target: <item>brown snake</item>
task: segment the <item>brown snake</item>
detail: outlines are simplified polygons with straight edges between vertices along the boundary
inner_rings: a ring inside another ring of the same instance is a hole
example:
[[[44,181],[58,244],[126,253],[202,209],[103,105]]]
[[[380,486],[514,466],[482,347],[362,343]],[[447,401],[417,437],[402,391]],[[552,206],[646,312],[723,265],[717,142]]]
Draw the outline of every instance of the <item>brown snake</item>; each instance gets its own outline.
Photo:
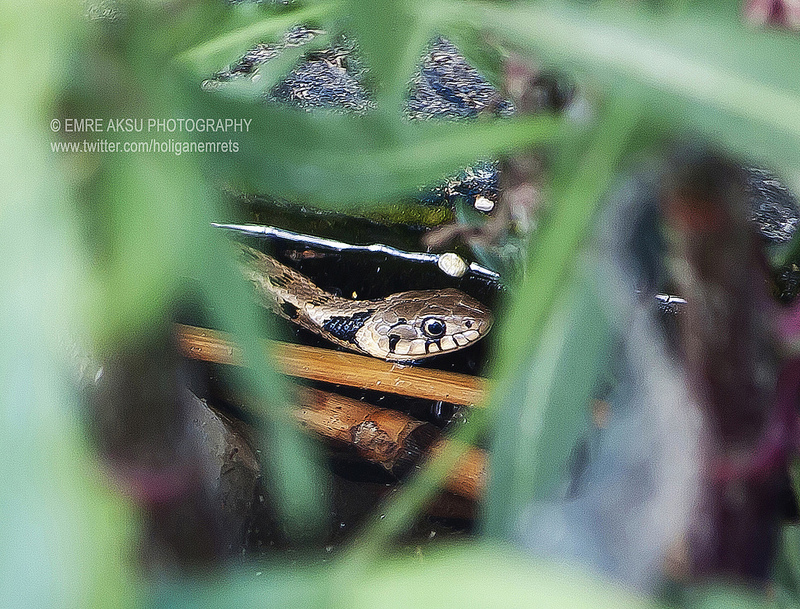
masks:
[[[396,293],[376,300],[353,300],[333,295],[319,288],[305,276],[261,252],[242,244],[237,244],[243,273],[254,286],[260,303],[277,314],[345,348],[390,361],[409,362],[465,348],[485,336],[493,322],[491,312],[478,301],[453,288]]]

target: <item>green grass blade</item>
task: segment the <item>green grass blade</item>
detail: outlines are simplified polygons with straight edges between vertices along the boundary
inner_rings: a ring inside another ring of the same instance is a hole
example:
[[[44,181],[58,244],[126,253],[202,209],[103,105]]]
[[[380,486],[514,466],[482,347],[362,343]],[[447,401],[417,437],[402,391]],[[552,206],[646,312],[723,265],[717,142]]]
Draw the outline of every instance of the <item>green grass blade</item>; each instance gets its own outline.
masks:
[[[512,533],[517,517],[533,499],[548,499],[559,485],[567,480],[569,461],[576,444],[590,429],[590,399],[610,354],[611,337],[609,324],[596,297],[597,288],[585,272],[580,274],[559,301],[544,330],[540,347],[522,370],[518,379],[508,379],[509,389],[507,401],[494,405],[498,409],[491,448],[492,475],[488,491],[485,530],[490,536],[507,537]]]
[[[0,607],[133,607],[142,591],[135,583],[129,563],[138,522],[129,504],[114,493],[81,426],[77,387],[79,366],[69,357],[72,338],[85,331],[86,311],[82,306],[88,289],[83,254],[73,212],[75,203],[58,171],[49,145],[54,93],[65,70],[64,62],[85,34],[84,25],[74,4],[50,2],[8,6],[1,2],[4,43],[0,49],[0,65],[8,74],[18,69],[20,57],[37,57],[37,70],[18,72],[13,83],[0,90],[0,182],[3,192],[0,213],[0,367],[0,545]]]
[[[231,332],[243,352],[243,367],[229,370],[229,377],[243,396],[250,398],[245,404],[256,417],[264,432],[262,450],[264,454],[265,480],[276,502],[276,507],[285,530],[294,538],[300,540],[312,539],[323,531],[327,523],[321,457],[314,440],[301,434],[289,411],[290,400],[286,379],[277,372],[272,360],[264,353],[264,324],[270,321],[270,314],[256,305],[252,292],[233,260],[233,249],[225,242],[223,232],[209,229],[202,242],[204,253],[199,255],[196,277],[204,289],[205,298],[219,326]]]
[[[754,158],[789,171],[800,163],[800,81],[793,77],[800,52],[800,39],[783,32],[758,30],[746,26],[738,14],[701,4],[679,11],[658,11],[616,3],[597,4],[540,3],[498,6],[472,5],[462,11],[461,16],[501,39],[543,57],[549,64],[577,72],[609,92],[620,85],[650,92],[651,115],[668,121],[674,130],[698,132],[746,158]]]
[[[325,113],[307,113],[290,109],[257,107],[213,96],[194,96],[195,112],[200,115],[233,116],[251,120],[249,132],[235,135],[240,151],[232,154],[207,155],[208,172],[222,183],[231,184],[246,192],[255,192],[321,206],[352,209],[372,201],[385,201],[418,193],[421,187],[433,184],[480,158],[501,155],[516,149],[554,140],[561,136],[562,122],[550,116],[465,122],[454,124],[428,121],[423,124],[404,124],[388,128],[380,116],[342,116]]]
[[[419,8],[413,0],[348,0],[349,25],[369,68],[368,79],[373,85],[379,109],[392,116],[398,117],[407,91],[407,85],[423,54],[424,46],[432,36],[431,24],[427,23]]]
[[[272,486],[280,519],[290,533],[300,536],[315,534],[324,523],[324,506],[320,498],[321,476],[312,441],[301,436],[288,415],[285,382],[265,359],[258,339],[263,336],[263,313],[256,305],[237,269],[231,263],[231,252],[220,231],[213,230],[209,223],[223,219],[228,210],[222,207],[202,173],[197,155],[163,153],[98,154],[95,171],[82,189],[86,208],[92,209],[91,228],[85,231],[92,240],[96,261],[93,267],[96,288],[92,301],[92,329],[104,352],[112,352],[122,346],[142,339],[152,327],[165,327],[172,319],[181,301],[198,285],[213,318],[236,335],[243,348],[247,367],[234,373],[245,397],[255,396],[263,407],[267,480]],[[157,117],[185,116],[178,82],[159,69],[166,60],[148,38],[160,13],[145,14],[125,32],[126,53],[136,57],[135,65],[118,60],[129,69],[102,77],[107,82],[135,95]],[[104,88],[88,65],[108,49],[87,48],[87,58],[76,69],[94,95],[75,96],[71,109],[79,116],[124,116],[130,109],[129,95],[118,95],[115,86]],[[149,136],[164,142],[169,138],[162,133]],[[141,134],[127,136],[129,141],[141,140]]]
[[[551,609],[596,609],[607,607],[617,609],[656,609],[657,604],[611,583],[576,570],[537,561],[503,547],[472,544],[461,544],[415,557],[381,561],[359,576],[352,574],[347,579],[338,579],[336,571],[300,565],[291,570],[276,565],[257,576],[242,575],[224,580],[194,581],[191,585],[162,587],[155,607],[237,609],[280,607],[371,609],[378,606],[388,609],[414,607],[501,607],[511,609],[535,606]]]
[[[514,382],[535,353],[552,310],[569,279],[578,251],[588,231],[602,195],[609,185],[638,117],[634,103],[620,103],[608,109],[599,126],[571,181],[560,188],[554,200],[551,216],[531,251],[528,276],[517,293],[502,325],[494,368],[496,381],[491,390],[489,404],[493,413],[498,406],[508,403]],[[412,522],[419,510],[430,501],[454,464],[486,429],[489,409],[478,409],[472,413],[469,421],[455,434],[450,445],[433,461],[424,466],[382,509],[380,515],[370,522],[347,556],[353,564],[367,564],[383,551],[395,536]]]
[[[313,5],[262,18],[248,25],[235,28],[231,31],[223,32],[183,52],[176,57],[175,61],[190,68],[196,78],[205,78],[240,59],[245,52],[257,44],[263,42],[277,42],[282,34],[294,26],[322,22],[334,15],[341,9],[338,3],[332,1]]]

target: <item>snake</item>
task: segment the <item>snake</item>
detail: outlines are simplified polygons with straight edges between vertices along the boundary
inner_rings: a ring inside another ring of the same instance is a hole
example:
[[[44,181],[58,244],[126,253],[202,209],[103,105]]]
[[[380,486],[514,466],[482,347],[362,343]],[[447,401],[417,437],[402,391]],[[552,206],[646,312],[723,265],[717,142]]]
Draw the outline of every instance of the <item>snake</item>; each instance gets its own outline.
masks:
[[[354,300],[335,295],[320,288],[304,275],[260,251],[237,242],[240,267],[246,279],[253,285],[258,303],[276,314],[346,349],[392,362],[411,362],[466,348],[485,336],[493,324],[492,312],[477,300],[454,288],[407,291],[392,294],[380,299]]]

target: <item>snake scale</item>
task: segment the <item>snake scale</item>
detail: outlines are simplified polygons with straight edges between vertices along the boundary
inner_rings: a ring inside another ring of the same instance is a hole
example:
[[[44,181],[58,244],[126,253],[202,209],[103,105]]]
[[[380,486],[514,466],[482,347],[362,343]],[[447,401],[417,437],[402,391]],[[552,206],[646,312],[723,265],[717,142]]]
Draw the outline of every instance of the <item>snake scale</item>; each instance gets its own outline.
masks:
[[[237,244],[242,271],[254,287],[260,303],[277,314],[345,348],[388,361],[409,362],[465,348],[485,336],[493,322],[491,312],[478,301],[458,290],[452,288],[402,292],[373,300],[353,300],[333,295],[316,286],[310,279],[263,253],[243,244]]]

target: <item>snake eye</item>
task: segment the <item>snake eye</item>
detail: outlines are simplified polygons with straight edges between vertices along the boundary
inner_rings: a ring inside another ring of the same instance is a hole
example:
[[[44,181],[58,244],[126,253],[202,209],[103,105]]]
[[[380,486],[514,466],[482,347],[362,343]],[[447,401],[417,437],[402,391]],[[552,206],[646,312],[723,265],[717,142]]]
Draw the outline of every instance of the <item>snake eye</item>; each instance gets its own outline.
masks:
[[[444,336],[446,328],[445,322],[437,318],[428,318],[423,321],[422,328],[423,331],[428,337],[436,339]]]

